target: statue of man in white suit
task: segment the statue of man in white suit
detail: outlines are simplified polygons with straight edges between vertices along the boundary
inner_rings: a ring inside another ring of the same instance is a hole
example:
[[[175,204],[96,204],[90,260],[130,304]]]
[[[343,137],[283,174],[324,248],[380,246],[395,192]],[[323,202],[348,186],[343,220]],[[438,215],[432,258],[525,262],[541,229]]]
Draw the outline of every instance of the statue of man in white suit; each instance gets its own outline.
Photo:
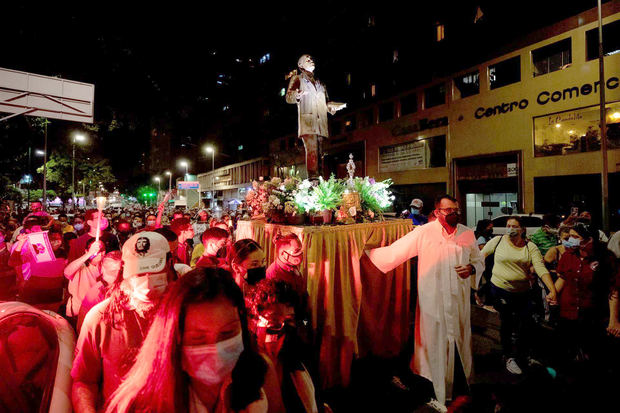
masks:
[[[311,56],[306,54],[299,58],[298,63],[299,72],[292,75],[287,89],[286,100],[289,104],[297,104],[298,110],[298,136],[303,140],[306,154],[306,162],[308,178],[317,178],[320,174],[320,164],[322,140],[329,137],[327,117],[328,112],[333,115],[339,110],[344,108],[347,104],[328,102],[328,97],[325,85],[314,77],[315,64]]]

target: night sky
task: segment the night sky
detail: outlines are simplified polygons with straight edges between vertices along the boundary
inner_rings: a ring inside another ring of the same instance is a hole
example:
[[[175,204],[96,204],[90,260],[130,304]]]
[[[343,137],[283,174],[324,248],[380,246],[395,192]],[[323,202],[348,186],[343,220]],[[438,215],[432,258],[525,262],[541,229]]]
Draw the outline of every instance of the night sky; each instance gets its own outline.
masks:
[[[166,8],[151,2],[138,7],[131,2],[69,5],[60,2],[5,4],[2,11],[0,67],[66,78],[95,84],[95,120],[107,129],[114,118],[117,129],[101,134],[93,149],[109,158],[121,184],[139,175],[138,165],[144,152],[148,158],[149,133],[154,127],[167,130],[173,137],[174,151],[184,141],[190,150],[207,139],[225,148],[226,124],[232,122],[260,123],[258,108],[269,107],[278,114],[271,124],[262,124],[263,135],[276,137],[295,132],[295,108],[277,95],[286,84],[283,75],[295,68],[297,59],[303,52],[316,56],[318,77],[327,84],[331,97],[356,104],[359,96],[344,87],[345,72],[360,73],[355,79],[381,81],[394,50],[399,50],[400,71],[407,74],[408,83],[394,83],[389,92],[419,84],[453,69],[461,69],[491,56],[502,46],[518,39],[523,34],[596,6],[596,1],[471,1],[441,1],[375,2],[371,8],[359,2],[254,2],[248,5],[244,2],[206,2],[193,6],[167,2]],[[63,148],[71,132],[80,129],[80,124],[56,121],[50,126],[50,147]],[[433,50],[433,26],[440,21],[445,23],[449,49]],[[482,24],[472,25],[478,5],[484,13]],[[236,154],[229,159],[220,156],[217,167],[236,160],[244,154]],[[234,143],[255,140],[243,133],[233,139]],[[259,65],[259,58],[268,52],[272,59],[265,65]],[[230,114],[221,112],[224,105],[231,106]],[[368,27],[372,15],[376,26]],[[265,138],[256,141],[264,146]]]

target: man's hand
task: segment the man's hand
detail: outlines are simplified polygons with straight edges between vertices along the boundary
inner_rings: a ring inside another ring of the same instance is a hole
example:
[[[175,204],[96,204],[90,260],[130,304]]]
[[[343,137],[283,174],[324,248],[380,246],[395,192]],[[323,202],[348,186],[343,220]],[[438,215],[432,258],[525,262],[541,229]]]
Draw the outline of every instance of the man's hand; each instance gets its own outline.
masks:
[[[308,93],[307,91],[303,91],[299,89],[297,90],[295,95],[297,100],[300,100],[302,96],[306,95]]]
[[[610,318],[610,320],[607,329],[606,329],[608,334],[617,338],[620,338],[620,323],[616,320],[614,320]]]
[[[473,270],[473,266],[470,264],[463,266],[456,266],[455,268],[455,272],[456,270],[458,276],[463,279],[466,279],[472,274]]]

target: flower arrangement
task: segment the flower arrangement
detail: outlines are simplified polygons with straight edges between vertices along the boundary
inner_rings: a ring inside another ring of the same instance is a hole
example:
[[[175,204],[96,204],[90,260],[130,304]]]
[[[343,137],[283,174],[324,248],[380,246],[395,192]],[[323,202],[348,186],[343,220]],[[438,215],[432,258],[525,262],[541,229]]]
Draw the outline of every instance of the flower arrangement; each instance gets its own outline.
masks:
[[[297,207],[295,201],[295,197],[298,191],[299,179],[294,177],[283,179],[275,177],[270,180],[263,183],[253,182],[253,190],[249,191],[246,196],[246,200],[253,211],[253,216],[266,216],[271,222],[284,222],[287,216],[291,217],[303,214],[304,211]]]
[[[337,179],[333,174],[326,180],[320,177],[318,182],[313,182],[306,179],[302,181],[295,177],[290,177],[283,180],[279,178],[274,178],[261,184],[253,181],[253,189],[248,192],[246,199],[254,217],[266,216],[271,222],[282,222],[292,217],[303,218],[304,214],[326,211],[336,211],[336,221],[341,223],[368,222],[383,218],[382,212],[391,206],[395,198],[388,189],[392,183],[390,179],[378,182],[371,178],[354,178],[352,188],[348,180]],[[358,208],[343,203],[344,192],[353,190],[359,193]]]
[[[247,192],[246,197],[246,202],[252,213],[252,217],[256,218],[264,215],[263,206],[269,199],[269,195],[266,189],[263,184],[259,184],[257,181],[253,181],[252,185],[252,189]]]
[[[382,214],[383,211],[391,206],[395,198],[395,196],[388,189],[392,184],[392,180],[388,179],[377,183],[373,178],[365,177],[364,178],[358,177],[354,179],[354,189],[360,194],[361,202],[361,206],[363,210],[371,211],[375,214]]]

